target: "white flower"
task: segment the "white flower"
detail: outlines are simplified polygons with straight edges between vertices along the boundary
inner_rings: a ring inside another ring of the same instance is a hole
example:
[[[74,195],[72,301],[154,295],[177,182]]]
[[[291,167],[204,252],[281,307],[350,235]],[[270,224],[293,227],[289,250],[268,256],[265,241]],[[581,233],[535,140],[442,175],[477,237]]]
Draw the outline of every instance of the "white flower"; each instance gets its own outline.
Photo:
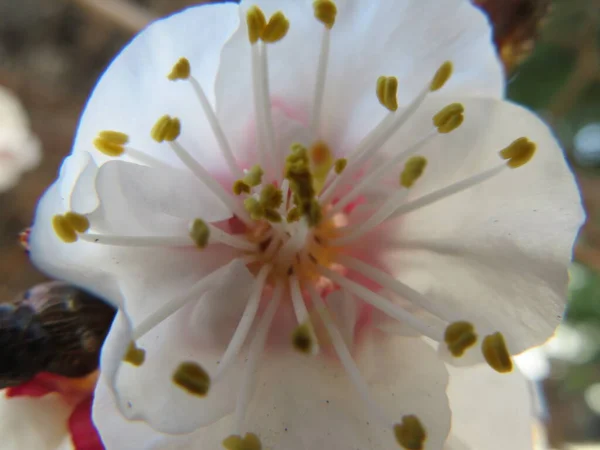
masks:
[[[6,191],[16,185],[22,173],[32,169],[38,165],[41,158],[40,143],[38,138],[32,134],[28,117],[17,97],[8,90],[0,86],[0,193]]]
[[[73,448],[71,442],[67,426],[67,421],[72,409],[58,394],[51,394],[42,398],[26,397],[7,398],[4,390],[0,394],[0,435],[2,439],[0,446],[3,450],[21,450],[25,449],[48,450],[67,450]]]
[[[544,341],[553,331],[563,307],[573,241],[583,216],[577,189],[557,142],[543,122],[525,109],[502,100],[503,78],[484,15],[465,0],[354,0],[313,2],[261,0],[254,3],[216,4],[192,8],[148,27],[121,53],[98,84],[83,115],[72,155],[65,161],[59,178],[40,201],[32,234],[32,259],[44,271],[95,291],[121,307],[102,352],[102,378],[95,402],[95,422],[109,448],[217,448],[334,449],[442,449],[450,430],[451,414],[446,391],[450,375],[443,360],[467,364],[485,360],[500,373],[512,370],[511,355]],[[498,425],[483,394],[474,398],[468,387],[462,392],[482,408],[456,406],[460,418],[477,415],[477,437],[459,422],[448,446],[480,448],[482,435],[492,443],[484,450],[529,448],[523,423],[506,422],[521,431],[497,438]],[[468,373],[493,390],[503,376],[486,366],[451,370],[459,379]],[[126,422],[114,414],[117,407],[127,417],[148,423]]]

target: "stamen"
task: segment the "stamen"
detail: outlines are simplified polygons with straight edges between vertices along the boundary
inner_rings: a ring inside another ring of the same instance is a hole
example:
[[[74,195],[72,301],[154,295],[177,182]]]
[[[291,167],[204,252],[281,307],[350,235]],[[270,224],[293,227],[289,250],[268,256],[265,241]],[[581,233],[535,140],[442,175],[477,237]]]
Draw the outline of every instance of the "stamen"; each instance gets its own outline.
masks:
[[[316,18],[325,25],[327,29],[332,29],[335,23],[337,13],[337,9],[336,5],[333,1],[329,0],[314,0],[313,5],[315,18]]]
[[[199,248],[203,249],[210,243],[218,242],[239,250],[253,251],[257,251],[257,245],[248,241],[243,237],[232,235],[218,228],[211,224],[207,223],[200,219],[196,219],[192,224],[190,230],[190,236]]]
[[[93,142],[94,146],[101,152],[107,156],[112,157],[117,157],[122,155],[125,151],[124,146],[128,143],[129,139],[125,133],[114,131],[102,131]]]
[[[530,141],[525,137],[521,137],[513,142],[507,147],[500,152],[501,157],[506,160],[508,160],[507,165],[511,168],[518,168],[530,161],[533,157],[536,150],[536,144]]]
[[[484,338],[482,342],[482,352],[487,363],[495,370],[500,373],[508,373],[512,371],[513,367],[512,359],[508,350],[502,333],[497,332]]]
[[[188,303],[199,299],[208,291],[214,288],[216,282],[222,279],[223,274],[229,270],[228,264],[205,276],[198,282],[186,293],[170,300],[163,302],[160,308],[156,310],[144,319],[141,322],[132,332],[132,339],[137,340],[153,329],[153,328],[179,310]]]
[[[408,415],[402,417],[402,423],[394,425],[394,431],[397,442],[404,448],[407,450],[423,450],[427,435],[425,430],[419,419],[414,415]]]
[[[334,169],[336,174],[339,175],[343,172],[347,165],[347,159],[343,158],[342,158],[335,160]]]
[[[221,126],[214,110],[199,82],[191,75],[191,70],[189,62],[186,58],[181,58],[174,66],[171,73],[168,77],[171,81],[183,79],[187,79],[191,84],[214,134],[222,153],[227,163],[230,170],[234,177],[241,177],[243,174],[236,161],[226,136]]]
[[[420,178],[424,171],[427,164],[426,158],[419,156],[412,156],[406,163],[404,169],[400,175],[400,184],[402,187],[409,188],[413,186],[416,181]]]
[[[398,85],[398,81],[396,77],[392,77],[380,76],[377,81],[377,85],[376,89],[377,97],[380,103],[389,110],[393,112],[398,109],[397,95]]]
[[[275,148],[275,137],[272,116],[271,98],[270,94],[269,79],[268,56],[268,50],[266,45],[262,45],[260,54],[259,79],[261,83],[260,98],[260,103],[262,111],[262,115],[266,148],[265,151],[270,157],[274,165],[275,175],[275,179],[279,179],[281,172],[281,152],[277,152]]]
[[[271,16],[268,22],[262,32],[260,36],[263,42],[268,43],[275,43],[279,41],[285,37],[289,29],[290,24],[288,20],[282,12],[278,11]]]
[[[253,433],[247,433],[243,439],[238,435],[232,435],[225,439],[222,443],[223,447],[227,450],[262,450],[262,445],[258,436]]]
[[[251,188],[247,183],[242,180],[236,180],[234,184],[232,190],[234,194],[239,196],[243,193],[247,194],[251,192]]]
[[[433,326],[422,321],[416,316],[367,288],[346,278],[334,271],[322,266],[316,266],[316,269],[324,276],[365,301],[389,316],[406,324],[422,334],[438,342],[442,340],[443,336],[442,331]]]
[[[283,195],[282,191],[271,184],[267,184],[269,185],[264,186],[260,193],[260,202],[263,207],[267,210],[274,209],[278,209],[281,205],[283,201]]]
[[[210,234],[210,229],[204,221],[200,219],[195,219],[191,226],[189,235],[192,239],[198,248],[203,249],[208,245]]]
[[[257,6],[253,4],[248,10],[246,14],[246,18],[248,33],[249,40],[251,44],[255,44],[260,38],[266,26],[266,19],[261,9]]]
[[[266,264],[260,270],[254,282],[253,290],[247,303],[239,323],[224,354],[220,360],[220,364],[214,377],[215,382],[221,379],[223,375],[229,367],[239,352],[247,336],[254,321],[265,283],[267,277],[272,269],[272,265]]]
[[[459,103],[453,103],[444,108],[433,117],[433,122],[440,133],[449,133],[459,127],[464,122],[464,106]]]
[[[173,67],[167,78],[172,81],[179,80],[185,80],[189,78],[191,73],[191,67],[188,58],[180,58],[177,62]]]
[[[103,245],[126,247],[181,247],[191,245],[189,236],[137,236],[109,235],[87,233],[79,236],[83,241]]]
[[[434,137],[438,135],[436,132],[433,130],[403,152],[399,152],[392,158],[379,164],[375,169],[365,177],[336,203],[328,212],[327,218],[331,218],[335,214],[341,211],[356,197],[375,185],[386,176],[388,172],[392,171],[399,162],[418,151]]]
[[[290,293],[295,314],[298,324],[308,327],[312,343],[311,350],[313,355],[319,353],[319,347],[317,338],[305,304],[303,298],[298,279],[296,275],[291,275],[289,278]]]
[[[313,179],[309,164],[309,160],[306,148],[300,145],[293,145],[291,154],[286,159],[286,163],[284,175],[289,181],[291,189],[294,195],[294,201],[299,213],[307,219],[308,224],[312,227],[318,225],[322,219],[321,206],[319,202],[315,199],[315,190],[313,184]]]
[[[337,12],[337,8],[334,2],[330,0],[316,0],[313,4],[315,17],[325,25],[322,36],[321,47],[317,69],[313,107],[310,129],[312,138],[317,140],[319,132],[318,128],[321,121],[321,114],[328,66],[330,47],[330,31],[334,25]]]
[[[345,370],[353,384],[363,399],[371,416],[387,427],[390,422],[372,398],[369,389],[353,359],[344,341],[343,337],[332,318],[324,302],[313,286],[309,285],[308,290],[316,310],[325,326],[337,355]]]
[[[83,233],[87,231],[90,227],[90,223],[87,217],[81,214],[73,212],[67,212],[64,216],[64,218],[72,229],[79,233]]]
[[[428,85],[417,96],[408,107],[404,108],[401,112],[390,112],[386,118],[366,137],[360,142],[358,146],[352,153],[348,159],[348,165],[341,175],[333,180],[325,190],[319,197],[323,204],[329,203],[332,199],[338,186],[349,178],[382,148],[385,143],[397,132],[420,106],[429,92]]]
[[[210,377],[206,371],[201,366],[194,362],[182,362],[173,375],[173,382],[179,387],[185,390],[189,393],[201,397],[205,397],[210,389],[211,382]]]
[[[262,220],[265,216],[265,212],[264,208],[256,198],[252,197],[249,197],[244,200],[244,206],[250,215],[252,220]]]
[[[180,134],[181,130],[181,124],[178,118],[173,118],[168,115],[164,115],[158,120],[154,126],[151,131],[151,136],[156,142],[161,143],[165,141],[171,142],[178,138]]]
[[[296,328],[292,334],[292,342],[293,346],[298,352],[306,354],[313,354],[314,350],[314,346],[313,335],[309,326],[307,323],[303,323]]]
[[[495,176],[505,169],[506,165],[501,165],[436,191],[402,205],[400,204],[404,199],[403,191],[393,195],[380,207],[380,209],[367,220],[355,228],[347,227],[350,232],[346,235],[333,241],[334,244],[338,246],[345,245],[375,228],[388,218],[395,218],[426,206],[454,194],[481,183]]]
[[[461,357],[467,349],[473,346],[476,342],[478,337],[472,324],[464,321],[456,322],[449,325],[446,329],[444,337],[444,340],[451,354],[455,357]]]
[[[265,343],[269,333],[273,319],[281,301],[284,287],[283,281],[280,278],[277,282],[271,301],[268,306],[258,324],[257,329],[249,347],[246,366],[244,370],[245,374],[236,403],[235,418],[235,430],[237,434],[242,434],[242,426],[246,411],[251,398],[252,388],[255,382],[258,364],[263,351]]]
[[[196,177],[212,191],[215,196],[219,198],[238,218],[248,225],[250,224],[250,219],[247,213],[235,199],[212,177],[210,173],[187,152],[178,142],[170,141],[169,144],[177,156]]]
[[[336,262],[376,282],[386,289],[409,301],[420,308],[425,310],[442,320],[447,321],[455,320],[457,314],[444,304],[440,302],[434,302],[419,292],[385,272],[375,267],[360,260],[340,253],[336,258]]]
[[[52,219],[52,223],[53,229],[56,235],[65,243],[73,243],[78,240],[78,236],[76,232],[71,225],[64,216],[60,215],[55,215]]]
[[[262,182],[262,178],[264,174],[264,172],[260,165],[256,165],[249,169],[242,179],[248,186],[253,187],[259,186]]]
[[[123,361],[127,362],[137,367],[141,366],[145,360],[145,350],[141,349],[137,347],[134,341],[131,342],[124,356]]]
[[[433,92],[438,90],[442,88],[451,76],[453,71],[453,64],[449,61],[445,61],[440,67],[434,76],[431,82],[430,86],[430,90]]]
[[[313,179],[313,186],[315,191],[318,192],[322,189],[326,180],[328,174],[334,162],[332,153],[327,145],[322,141],[318,141],[310,147],[309,152],[311,171]]]
[[[263,93],[263,84],[261,80],[262,75],[261,70],[261,58],[259,46],[254,42],[251,46],[251,54],[252,76],[253,87],[256,130],[256,144],[260,166],[267,169],[267,160],[265,150],[267,138],[266,135],[266,119],[264,116],[264,109],[263,104],[265,101],[266,94]]]

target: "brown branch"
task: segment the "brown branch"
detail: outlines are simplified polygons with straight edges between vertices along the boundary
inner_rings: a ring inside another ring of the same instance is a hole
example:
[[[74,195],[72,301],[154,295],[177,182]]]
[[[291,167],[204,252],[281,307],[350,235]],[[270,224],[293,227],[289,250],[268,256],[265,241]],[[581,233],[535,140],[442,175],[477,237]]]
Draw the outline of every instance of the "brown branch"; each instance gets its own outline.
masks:
[[[124,30],[133,34],[137,33],[151,22],[158,18],[148,11],[125,0],[70,0],[88,11],[118,26]]]

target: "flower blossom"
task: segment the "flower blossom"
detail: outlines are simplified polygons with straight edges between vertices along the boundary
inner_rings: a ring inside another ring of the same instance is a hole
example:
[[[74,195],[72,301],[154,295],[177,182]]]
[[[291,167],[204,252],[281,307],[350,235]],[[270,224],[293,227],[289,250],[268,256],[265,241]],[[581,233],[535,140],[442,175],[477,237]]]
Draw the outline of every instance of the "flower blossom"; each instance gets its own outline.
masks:
[[[484,14],[465,0],[316,0],[245,1],[194,7],[149,26],[122,51],[99,81],[83,114],[72,153],[39,204],[31,237],[31,258],[43,271],[91,290],[118,305],[119,311],[104,346],[94,408],[94,421],[107,448],[306,449],[525,449],[530,446],[520,375],[514,371],[511,356],[542,342],[552,334],[563,308],[572,245],[583,216],[576,185],[557,142],[545,124],[526,109],[503,100],[503,76]]]
[[[32,132],[27,114],[16,96],[7,89],[0,86],[0,192],[6,191],[16,185],[22,173],[37,167],[41,158],[41,147],[39,139]]]

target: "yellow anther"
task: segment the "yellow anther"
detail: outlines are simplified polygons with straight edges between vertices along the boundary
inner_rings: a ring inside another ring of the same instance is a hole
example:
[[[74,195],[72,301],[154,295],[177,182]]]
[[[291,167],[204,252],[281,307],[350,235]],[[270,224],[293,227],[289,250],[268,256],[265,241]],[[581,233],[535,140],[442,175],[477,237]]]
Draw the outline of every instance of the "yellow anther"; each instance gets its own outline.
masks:
[[[266,26],[266,19],[263,12],[258,6],[254,5],[255,6],[250,7],[246,14],[246,21],[248,29],[248,35],[250,43],[253,44],[257,42],[260,38]]]
[[[424,171],[427,164],[427,158],[420,156],[413,156],[407,161],[403,170],[400,176],[400,185],[406,188],[412,187],[415,182],[421,177]]]
[[[397,97],[398,81],[396,77],[392,77],[380,76],[377,81],[376,91],[379,102],[385,107],[391,111],[396,111],[398,107]]]
[[[308,324],[305,323],[298,326],[294,331],[292,335],[292,343],[294,348],[298,351],[305,354],[309,354],[313,351],[314,345],[314,341],[311,330]]]
[[[170,117],[169,115],[164,115],[158,120],[154,126],[151,131],[151,137],[156,141],[160,143],[166,141],[170,142],[178,138],[181,131],[181,125],[179,119]]]
[[[264,213],[264,216],[267,221],[274,223],[278,223],[282,222],[282,217],[280,213],[277,210],[273,209],[266,209]]]
[[[132,341],[129,346],[123,358],[123,361],[127,362],[137,367],[141,366],[145,360],[145,350],[141,349],[136,346],[135,342]]]
[[[232,189],[234,194],[236,195],[240,195],[243,193],[250,193],[251,189],[251,188],[247,183],[242,180],[237,180],[234,184]]]
[[[102,131],[93,142],[94,146],[101,152],[106,155],[112,157],[117,157],[122,155],[125,151],[125,144],[128,144],[129,139],[127,134],[115,131]]]
[[[464,120],[464,114],[458,114],[452,116],[446,123],[438,127],[438,132],[444,134],[452,132],[462,124]]]
[[[258,436],[253,433],[247,433],[243,438],[239,435],[232,435],[226,438],[222,443],[223,447],[227,450],[262,450],[262,445]]]
[[[60,215],[55,215],[52,219],[52,225],[55,233],[63,242],[68,243],[72,243],[76,242],[78,238],[76,232],[71,225],[64,216]]]
[[[183,80],[188,79],[191,73],[191,69],[189,61],[187,58],[180,58],[177,62],[173,67],[169,75],[168,74],[168,79],[172,81],[179,80]]]
[[[337,13],[337,9],[336,5],[333,1],[329,0],[315,0],[313,3],[314,13],[315,17],[321,22],[330,30],[334,25]]]
[[[435,115],[433,117],[433,123],[438,129],[439,133],[449,133],[461,125],[464,119],[464,106],[460,103],[453,103],[446,106]]]
[[[289,223],[295,222],[299,220],[302,216],[298,208],[294,207],[288,211],[287,214],[286,221]]]
[[[455,357],[461,357],[467,349],[473,346],[476,342],[478,337],[472,324],[464,321],[451,323],[446,329],[444,339],[451,354]]]
[[[261,184],[264,172],[260,165],[254,165],[245,175],[243,180],[248,186],[253,187],[257,186]]]
[[[271,184],[267,184],[269,185],[264,186],[260,193],[260,204],[266,209],[276,209],[280,207],[283,201],[283,195],[282,191]]]
[[[434,92],[442,88],[451,76],[453,71],[453,64],[449,61],[445,61],[440,67],[435,74],[431,82],[430,87],[430,91]]]
[[[513,142],[507,147],[499,152],[503,159],[508,160],[507,165],[511,168],[518,168],[530,161],[534,156],[536,149],[536,144],[525,137],[521,137]]]
[[[512,359],[508,350],[502,333],[497,332],[484,338],[482,342],[482,352],[487,363],[495,370],[500,373],[507,373],[512,371],[513,367]]]
[[[86,216],[73,212],[67,212],[64,216],[64,218],[68,223],[71,228],[75,231],[79,233],[84,233],[89,229],[90,225],[88,218]]]
[[[266,43],[274,43],[284,38],[288,31],[290,25],[288,20],[282,12],[278,11],[272,15],[262,32],[261,39]]]
[[[252,219],[255,220],[262,220],[265,216],[265,212],[264,208],[256,198],[252,197],[249,197],[244,200],[244,205],[245,209],[249,212]]]
[[[185,390],[189,393],[197,396],[204,397],[209,391],[211,382],[210,377],[206,371],[201,366],[194,362],[182,362],[174,373],[172,379],[175,384]]]
[[[414,415],[403,416],[401,423],[394,426],[394,431],[397,442],[403,448],[407,450],[423,450],[427,435],[425,430],[419,419]]]
[[[200,219],[196,219],[191,225],[189,235],[198,248],[204,249],[208,245],[210,234],[210,230],[208,226],[204,221]]]
[[[335,161],[334,168],[336,174],[339,175],[343,172],[347,165],[348,161],[344,158],[340,158]]]

